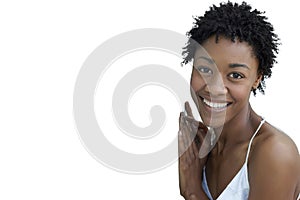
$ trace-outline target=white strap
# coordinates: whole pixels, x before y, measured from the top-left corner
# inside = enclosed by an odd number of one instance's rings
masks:
[[[246,157],[246,163],[248,163],[248,159],[251,147],[253,140],[263,124],[266,120],[263,118],[260,123],[257,129],[253,135],[248,145],[248,147]]]

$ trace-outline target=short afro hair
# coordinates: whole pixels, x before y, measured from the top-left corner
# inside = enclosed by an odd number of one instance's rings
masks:
[[[189,38],[187,44],[183,49],[183,55],[184,59],[182,63],[186,64],[193,59],[197,46],[196,42],[201,45],[205,40],[214,35],[216,36],[216,42],[218,42],[219,36],[223,36],[235,42],[236,39],[247,42],[252,48],[256,57],[259,61],[258,72],[263,77],[257,89],[264,94],[265,82],[265,78],[271,77],[272,71],[271,69],[276,62],[276,55],[278,52],[279,38],[274,32],[273,26],[267,21],[267,17],[263,15],[266,12],[261,12],[257,10],[252,10],[252,7],[245,2],[239,5],[239,4],[228,1],[227,3],[221,3],[218,7],[214,5],[209,10],[205,12],[204,16],[194,17],[195,20],[193,28],[186,34]],[[256,94],[256,89],[252,90],[255,96]]]

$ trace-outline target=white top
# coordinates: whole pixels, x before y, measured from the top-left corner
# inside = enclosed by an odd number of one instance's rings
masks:
[[[249,154],[253,140],[256,135],[265,121],[265,119],[263,119],[252,137],[249,143],[246,156],[245,162],[238,173],[235,176],[216,200],[246,200],[248,199],[249,191],[248,170],[247,166]],[[209,190],[206,177],[205,168],[204,166],[203,173],[203,177],[202,186],[205,192],[210,200],[214,200],[213,199]]]

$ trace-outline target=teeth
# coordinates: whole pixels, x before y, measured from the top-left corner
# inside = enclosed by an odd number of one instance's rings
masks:
[[[213,108],[225,108],[227,105],[227,103],[214,103],[209,101],[205,99],[203,99],[203,102],[209,106]]]

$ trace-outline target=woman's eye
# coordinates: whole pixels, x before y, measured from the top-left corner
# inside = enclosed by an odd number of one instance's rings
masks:
[[[213,72],[210,68],[206,67],[197,67],[197,70],[201,73],[208,74],[212,74]]]
[[[237,79],[241,79],[245,77],[239,73],[233,72],[235,73],[231,73],[229,76],[230,78]]]

